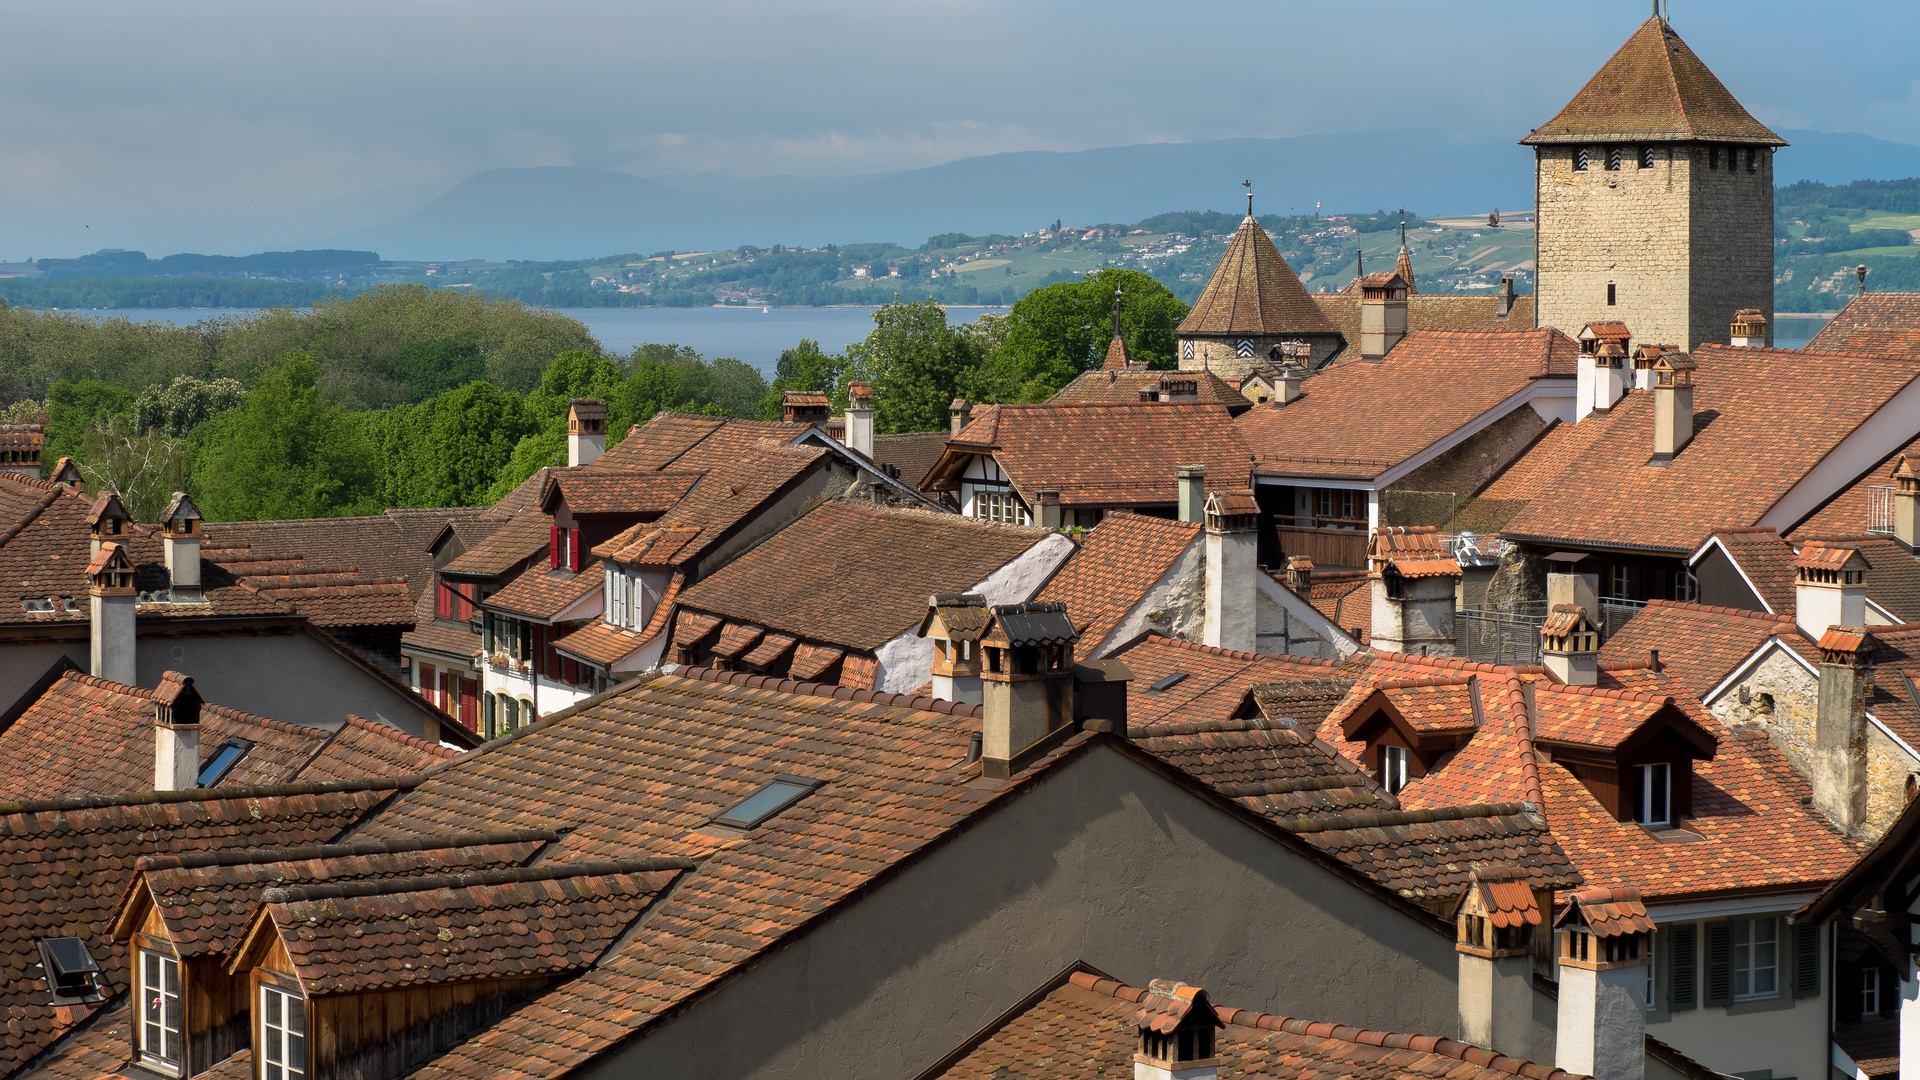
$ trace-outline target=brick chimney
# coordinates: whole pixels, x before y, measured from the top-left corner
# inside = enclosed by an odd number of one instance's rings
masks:
[[[1312,577],[1315,567],[1312,561],[1304,556],[1294,556],[1289,558],[1286,568],[1286,581],[1288,588],[1304,598],[1310,597],[1311,591]]]
[[[1600,639],[1599,629],[1590,619],[1585,609],[1577,605],[1563,604],[1554,606],[1542,628],[1542,662],[1549,672],[1564,685],[1593,686],[1597,684],[1597,668]]]
[[[1371,646],[1379,651],[1453,656],[1455,649],[1454,613],[1455,587],[1462,574],[1458,561],[1439,547],[1437,530],[1430,526],[1407,527],[1391,526],[1377,529],[1369,541],[1368,554],[1371,583]]]
[[[1652,456],[1647,464],[1664,468],[1693,437],[1693,376],[1697,366],[1686,353],[1666,352],[1656,359],[1651,368],[1655,409],[1655,419]]]
[[[989,778],[1006,779],[1040,757],[1073,727],[1074,662],[1072,645],[1078,634],[1062,603],[1030,602],[988,607],[990,622],[979,641],[983,698],[982,739],[983,774]]]
[[[200,549],[203,536],[203,519],[186,492],[175,492],[161,516],[163,547],[169,575],[170,600],[174,604],[204,603],[200,572]]]
[[[1255,652],[1258,559],[1256,526],[1259,508],[1250,490],[1210,493],[1205,504],[1205,609],[1203,643],[1211,647],[1247,652]]]
[[[1730,345],[1736,347],[1765,347],[1767,343],[1767,320],[1762,310],[1749,308],[1737,311],[1730,325]]]
[[[1364,276],[1360,283],[1362,296],[1360,310],[1361,359],[1368,362],[1378,362],[1406,335],[1408,322],[1408,283],[1396,272],[1381,272]]]
[[[932,695],[935,699],[975,704],[983,703],[980,669],[980,637],[990,623],[985,598],[977,594],[954,593],[930,595],[928,611],[919,629],[919,635],[931,639],[934,649],[934,658],[930,669]]]
[[[1868,780],[1867,739],[1867,708],[1873,694],[1875,641],[1865,628],[1833,627],[1819,637],[1820,664],[1813,750],[1810,765],[1814,804],[1837,828],[1852,835],[1866,822]]]
[[[1036,524],[1044,528],[1058,529],[1062,527],[1063,517],[1059,491],[1050,489],[1036,490],[1037,518]]]
[[[1556,1066],[1569,1072],[1591,1076],[1598,1080],[1643,1080],[1645,1067],[1645,987],[1654,922],[1648,915],[1637,888],[1599,887],[1576,891],[1554,923],[1559,935]]]
[[[1506,863],[1472,868],[1468,885],[1454,907],[1458,964],[1458,1004],[1461,1041],[1528,1062],[1539,1056],[1534,1045],[1534,1001],[1532,948],[1537,935],[1548,933],[1540,905],[1523,868]]]
[[[1866,597],[1863,574],[1872,567],[1853,545],[1811,541],[1802,546],[1796,561],[1795,622],[1801,630],[1816,640],[1831,626],[1864,626],[1866,619]]]
[[[1916,472],[1911,462],[1903,455],[1894,471],[1895,490],[1893,496],[1893,537],[1911,553],[1920,550],[1920,472]]]
[[[165,671],[153,695],[155,731],[155,791],[193,790],[199,786],[200,751],[199,747],[201,698],[190,677],[174,671]]]
[[[963,398],[955,398],[950,405],[950,422],[951,428],[950,437],[957,437],[969,421],[971,408],[967,400]]]
[[[1204,485],[1206,470],[1204,464],[1183,465],[1177,468],[1178,500],[1178,521],[1190,523],[1201,523],[1204,517],[1205,497]]]
[[[86,571],[89,591],[90,643],[90,673],[97,677],[128,685],[136,685],[136,647],[134,567],[121,543],[107,540],[93,557]]]
[[[580,398],[570,400],[568,412],[568,466],[588,465],[597,460],[605,451],[608,411],[604,400]]]
[[[1216,1080],[1219,1074],[1215,1035],[1224,1027],[1203,989],[1170,980],[1152,979],[1129,1021],[1137,1033],[1133,1075],[1135,1080]]]
[[[848,389],[848,404],[845,414],[846,446],[871,460],[873,456],[874,434],[873,428],[874,418],[873,394],[871,384],[865,381],[851,383]]]
[[[103,491],[95,500],[86,520],[90,531],[90,557],[98,555],[104,544],[111,542],[124,543],[129,530],[130,517],[117,494]]]
[[[1498,301],[1497,316],[1501,318],[1506,318],[1511,314],[1516,300],[1514,289],[1514,278],[1510,275],[1502,275],[1497,296]]]

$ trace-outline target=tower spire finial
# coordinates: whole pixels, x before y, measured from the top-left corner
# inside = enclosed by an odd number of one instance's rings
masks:
[[[1123,293],[1123,287],[1117,285],[1114,295],[1113,320],[1113,339],[1118,340],[1122,339],[1121,326],[1121,309]]]
[[[1248,208],[1247,213],[1249,217],[1253,217],[1253,194],[1251,190],[1251,184],[1250,180],[1243,180],[1242,185],[1247,189],[1246,196],[1248,203]]]

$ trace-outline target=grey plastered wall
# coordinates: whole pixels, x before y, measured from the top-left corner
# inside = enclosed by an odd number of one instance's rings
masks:
[[[681,1075],[693,1061],[701,1077],[908,1078],[931,1064],[1072,962],[1081,959],[1135,986],[1161,976],[1204,985],[1219,1004],[1387,1029],[1452,1034],[1457,1024],[1457,962],[1450,936],[1109,746],[1096,746],[807,934],[639,1040],[574,1073],[591,1079]]]
[[[740,528],[699,561],[697,574],[690,578],[689,585],[714,573],[773,533],[800,517],[824,500],[838,496],[858,478],[858,471],[828,456],[823,465],[809,472],[782,495],[741,524]]]

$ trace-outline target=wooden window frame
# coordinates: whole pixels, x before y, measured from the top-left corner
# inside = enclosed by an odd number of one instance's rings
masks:
[[[270,973],[258,972],[259,977],[253,981],[257,1058],[257,1076],[262,1080],[309,1080],[311,1073],[313,1035],[311,1010],[308,1001],[298,988],[289,988],[286,984],[292,980],[265,977]],[[279,1029],[282,1054],[281,1072],[279,1076],[270,1076],[267,1049],[270,1038],[266,1016],[266,997],[270,992],[283,1000],[283,1021]],[[303,1030],[299,1034],[304,1044],[302,1058],[296,1071],[290,1058],[288,1043],[289,1030],[284,1020],[297,1008]]]
[[[140,934],[135,940],[135,972],[134,1045],[136,1061],[141,1067],[168,1075],[185,1076],[187,1029],[186,1009],[187,995],[184,980],[184,967],[170,948],[158,948],[152,939]],[[166,996],[165,979],[166,965],[173,965],[173,996],[178,1003],[178,1029],[167,1027],[167,1018],[163,1007],[160,1025],[163,1046],[158,1054],[148,1052],[147,1037],[149,1026],[145,1004],[149,988],[146,962],[149,956],[161,961],[162,997]],[[167,1036],[170,1031],[178,1042],[173,1048],[175,1060],[169,1063],[165,1057]]]

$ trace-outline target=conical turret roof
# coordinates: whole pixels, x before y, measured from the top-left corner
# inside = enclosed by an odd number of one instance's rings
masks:
[[[1556,116],[1520,142],[1527,145],[1616,141],[1710,141],[1783,146],[1787,142],[1751,116],[1666,22],[1657,16],[1644,23]]]
[[[1213,275],[1176,333],[1271,335],[1301,333],[1337,333],[1253,216],[1248,214],[1235,233]]]
[[[1111,341],[1100,370],[1109,371],[1129,371],[1131,359],[1124,342],[1117,334]]]
[[[1406,243],[1404,222],[1401,227],[1401,244],[1396,263],[1396,272],[1401,276],[1407,287],[1409,295],[1417,294],[1418,290],[1410,257],[1410,253]]]

